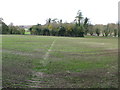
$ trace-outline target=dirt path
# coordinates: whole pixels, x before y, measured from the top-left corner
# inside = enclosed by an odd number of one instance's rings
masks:
[[[31,86],[30,84],[29,87],[36,88],[49,87],[46,85],[50,85],[46,83],[48,82],[44,79],[50,75],[48,75],[42,72],[33,72],[33,76],[32,74],[33,78],[30,78],[32,79],[27,81],[31,82]],[[51,44],[50,47],[46,53],[43,58],[43,61],[39,63],[42,63],[43,66],[46,66],[48,62],[47,60],[49,57],[50,52],[51,52],[54,45],[56,41],[55,39]]]
[[[44,56],[43,61],[39,63],[42,63],[44,67],[45,66],[47,66],[45,65],[49,62],[47,60],[49,56],[50,51],[51,52],[56,40],[55,40],[51,43],[50,47]]]
[[[46,53],[44,57],[44,61],[45,60],[49,57],[49,53],[50,53],[54,44],[56,40],[54,40],[51,45],[47,52]]]

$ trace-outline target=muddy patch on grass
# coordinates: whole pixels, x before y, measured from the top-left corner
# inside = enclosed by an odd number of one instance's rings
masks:
[[[70,52],[56,51],[53,52],[61,53],[63,56],[70,56],[68,57],[73,56],[75,57],[76,55],[77,57],[80,56],[78,57],[85,56],[83,57],[90,56],[111,56],[116,55],[114,56],[118,55],[118,49],[113,49],[115,50],[103,50],[95,51],[91,52],[93,51],[88,52],[90,51],[82,52],[74,53]],[[55,57],[54,55],[53,57]],[[52,58],[52,55],[51,56]]]
[[[66,73],[58,73],[54,74],[53,78],[54,77],[62,77],[69,82],[69,84],[75,85],[74,86],[79,88],[80,87],[87,87],[85,88],[90,87],[100,87],[107,88],[112,87],[117,88],[118,86],[118,76],[117,69],[111,67],[110,69],[104,69],[106,68],[101,69],[97,69],[89,70],[78,72],[70,72],[70,71]],[[94,85],[98,84],[97,85],[97,86]]]
[[[94,88],[111,88],[109,87],[117,88],[118,86],[118,74],[116,69],[112,68],[108,69],[104,68],[103,69],[99,69],[87,70],[79,72],[73,72],[69,71],[63,72],[59,72],[51,74],[44,73],[42,72],[38,72],[34,73],[34,77],[33,77],[32,81],[30,81],[32,86],[37,88],[37,87],[41,88],[45,87],[52,88],[50,87],[57,88],[89,88],[87,87]]]
[[[26,56],[31,56],[32,54],[19,51],[7,50],[3,49],[2,52],[5,52],[14,54]]]
[[[32,65],[30,61],[22,62],[16,62],[18,61],[11,62],[13,61],[9,62],[5,62],[7,61],[4,59],[2,65],[2,83],[4,84],[2,84],[4,88],[14,88],[27,87],[25,85],[28,83],[27,80],[32,74],[32,69],[31,71]]]
[[[42,72],[37,72],[35,73],[34,71],[33,78],[31,80],[27,80],[32,84],[29,84],[29,87],[40,88],[53,88],[51,87],[55,88],[64,87],[66,86],[66,84],[69,84],[62,78],[58,77],[54,77],[55,75],[50,74],[46,74]],[[68,86],[69,85],[67,85],[67,86]]]
[[[2,49],[2,52],[4,52],[18,55],[24,56],[28,56],[34,58],[42,58],[44,54],[44,52],[39,52],[41,51],[37,52],[39,51],[30,52],[26,52],[14,50],[10,50]]]

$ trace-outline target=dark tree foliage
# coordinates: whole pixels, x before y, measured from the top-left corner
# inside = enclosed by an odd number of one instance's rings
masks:
[[[23,28],[16,26],[9,26],[9,30],[8,34],[17,34],[24,35],[25,34],[25,30]]]
[[[74,21],[71,23],[66,23],[68,22],[64,23],[63,24],[62,19],[58,20],[57,18],[49,18],[46,20],[46,24],[42,25],[40,24],[34,25],[30,28],[29,29],[30,33],[31,31],[31,35],[39,35],[54,36],[62,36],[77,37],[83,37],[88,34],[91,35],[95,35],[100,36],[102,34],[104,36],[110,36],[108,35],[114,36],[112,35],[117,36],[119,36],[119,32],[118,28],[116,31],[116,25],[112,23],[111,23],[107,25],[98,24],[94,25],[90,24],[90,22],[88,18],[86,17],[84,18],[81,11],[79,10],[77,13],[77,14]]]
[[[44,30],[43,28],[43,35],[50,36],[50,32],[49,29],[45,28]]]
[[[104,31],[106,38],[108,36],[110,32],[109,29],[109,25],[107,25],[107,27]]]
[[[16,26],[12,26],[14,25],[7,26],[1,19],[0,21],[0,34],[21,34],[21,35],[25,34],[25,30],[23,28]]]
[[[81,22],[82,18],[83,20],[82,12],[79,10],[78,10],[76,18],[78,21],[78,26],[80,26]],[[77,23],[76,22],[76,24],[77,24]]]
[[[100,31],[97,27],[96,32],[97,36],[99,36],[100,35]]]
[[[86,36],[89,30],[88,28],[89,24],[88,23],[89,19],[86,17],[84,21],[84,27],[85,31],[84,33]]]
[[[80,37],[84,37],[84,27],[82,25],[77,27],[77,31],[78,35],[76,36]]]
[[[9,34],[9,29],[7,25],[3,22],[1,22],[0,25],[0,34]]]
[[[120,37],[120,22],[118,22],[118,37]]]
[[[59,27],[58,36],[65,36],[66,30],[66,29],[62,26]]]
[[[51,30],[50,34],[51,33],[50,35],[53,36],[57,36],[58,34],[59,33],[55,30]]]
[[[113,31],[113,32],[111,31],[111,35],[115,36],[119,36],[119,32],[117,28],[116,27],[112,27],[112,29],[111,29],[110,25],[95,25],[89,24],[86,20],[85,22],[80,24],[80,26],[75,24],[76,23],[65,23],[57,22],[59,23],[53,22],[52,21],[49,25],[45,24],[47,25],[35,25],[33,26],[29,29],[32,35],[43,35],[50,36],[48,35],[53,36],[62,36],[77,37],[83,37],[89,33],[91,35],[95,35],[100,36],[101,34],[105,36],[109,36],[110,34],[110,30],[114,30]]]

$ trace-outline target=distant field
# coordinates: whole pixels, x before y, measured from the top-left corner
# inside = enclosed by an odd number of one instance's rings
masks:
[[[26,31],[25,34],[29,34],[31,33]]]
[[[3,87],[21,87],[26,88],[24,87],[37,88],[52,88],[50,87],[57,88],[105,88],[118,87],[118,62],[118,39],[114,37],[93,37],[87,36],[83,38],[78,37],[71,38],[73,37],[61,37],[45,36],[23,35],[3,35],[2,47],[3,75]]]

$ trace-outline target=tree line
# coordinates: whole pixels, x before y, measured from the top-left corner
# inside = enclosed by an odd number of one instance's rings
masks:
[[[94,35],[98,36],[102,35],[103,36],[115,36],[115,37],[120,35],[120,33],[118,31],[118,26],[119,24],[112,23],[108,23],[107,25],[98,24],[94,25],[90,24],[89,19],[86,17],[84,18],[81,11],[79,10],[77,13],[77,14],[74,21],[71,23],[62,23],[62,19],[60,19],[60,20],[56,18],[52,19],[50,18],[46,20],[46,24],[44,25],[38,24],[33,26],[29,29],[31,33],[31,35],[39,35],[54,36],[63,36],[78,37],[84,37],[85,35],[89,35],[94,36]]]
[[[85,20],[82,15],[82,12],[79,10],[76,17],[75,18],[74,22],[72,23],[63,23],[61,18],[60,20],[56,18],[52,19],[50,18],[46,20],[46,24],[44,25],[42,25],[38,24],[33,26],[29,29],[32,35],[42,35],[57,36],[65,36],[80,37],[84,37],[84,29],[85,31],[88,27],[88,20],[89,20],[86,16]]]
[[[112,23],[110,23],[106,25],[98,24],[94,25],[90,24],[89,19],[86,17],[84,18],[81,11],[79,10],[77,13],[77,14],[74,21],[70,23],[65,22],[64,24],[62,21],[62,19],[52,18],[54,19],[50,18],[46,20],[46,24],[42,25],[41,24],[33,25],[33,26],[29,28],[29,32],[30,30],[31,35],[38,35],[55,36],[61,36],[78,37],[84,37],[85,35],[98,36],[115,36],[115,37],[120,35],[120,32],[118,32],[118,26],[120,26],[118,22],[118,24]],[[12,24],[11,23],[8,27],[3,21],[2,23],[2,30],[4,30],[0,33],[5,34],[25,34],[25,30],[23,28],[16,26],[15,26]]]
[[[24,35],[25,33],[25,32],[24,28],[18,26],[14,26],[12,22],[10,25],[7,25],[4,23],[2,18],[0,18],[0,34],[19,34]]]

